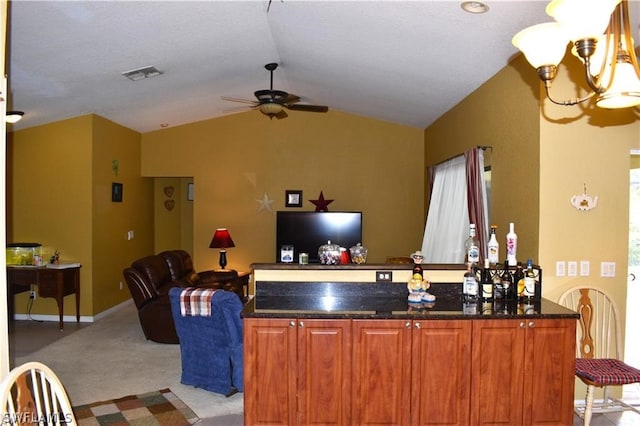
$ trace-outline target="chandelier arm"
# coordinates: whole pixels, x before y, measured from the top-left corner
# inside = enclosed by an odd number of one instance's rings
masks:
[[[572,106],[586,101],[592,98],[596,94],[597,93],[593,92],[586,96],[582,98],[576,98],[564,101],[557,101],[552,97],[550,92],[551,84],[550,80],[546,80],[544,83],[545,90],[547,98],[553,103],[557,105],[566,106]]]
[[[590,70],[590,56],[585,56],[584,59],[584,64],[585,78],[589,87],[595,92],[588,96],[589,98],[596,94],[601,94],[605,92],[606,88],[601,86],[596,80],[596,78],[591,75]]]

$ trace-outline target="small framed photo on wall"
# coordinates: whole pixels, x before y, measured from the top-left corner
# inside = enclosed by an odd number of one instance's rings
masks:
[[[285,207],[302,207],[302,191],[300,190],[286,190],[285,193]]]
[[[112,183],[112,192],[111,194],[112,202],[122,202],[123,200],[123,184],[121,183],[114,183],[116,182]]]

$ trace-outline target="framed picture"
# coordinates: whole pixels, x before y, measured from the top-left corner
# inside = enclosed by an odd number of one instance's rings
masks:
[[[187,186],[187,200],[189,201],[193,201],[194,199],[194,184],[192,183],[188,183]]]
[[[302,207],[302,191],[300,190],[286,190],[285,193],[285,207]]]
[[[112,202],[122,202],[123,200],[123,184],[121,183],[112,183],[112,195],[111,193]]]

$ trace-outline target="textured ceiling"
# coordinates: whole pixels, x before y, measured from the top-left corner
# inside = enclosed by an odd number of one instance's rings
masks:
[[[142,132],[160,129],[163,123],[173,126],[220,116],[241,105],[220,99],[224,96],[252,99],[254,90],[269,89],[269,75],[263,66],[271,61],[281,64],[274,74],[274,88],[301,96],[301,103],[325,105],[329,108],[424,129],[508,63],[518,51],[511,45],[511,37],[524,27],[551,19],[544,14],[545,1],[489,1],[490,12],[479,16],[463,12],[458,1],[272,1],[268,12],[269,1],[13,1],[9,3],[8,54],[9,108],[25,111],[24,119],[11,127],[16,130],[93,112],[129,128]],[[134,82],[122,76],[123,72],[152,65],[164,74]],[[299,119],[310,112],[290,111],[288,120]]]

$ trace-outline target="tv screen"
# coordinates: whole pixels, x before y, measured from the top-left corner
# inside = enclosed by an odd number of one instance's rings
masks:
[[[309,253],[309,263],[319,263],[318,248],[330,241],[348,249],[358,243],[362,241],[362,212],[300,212],[278,211],[276,217],[276,262],[281,262],[280,253],[282,245],[292,245],[294,251],[293,262],[298,263],[299,253]]]

